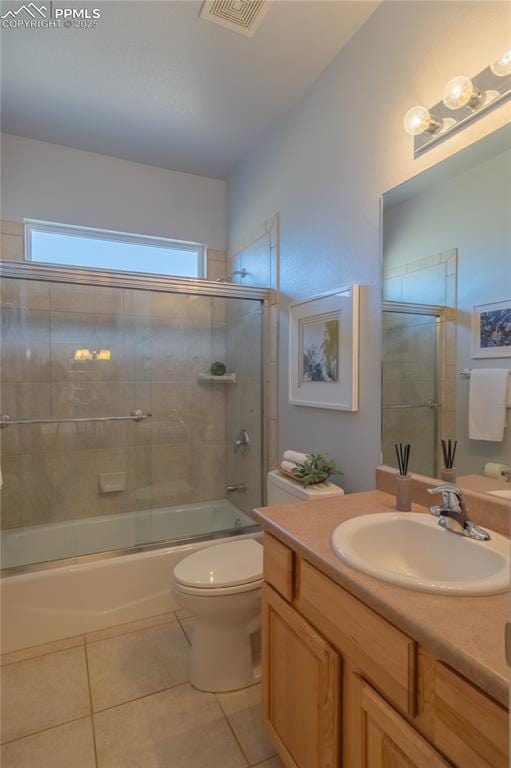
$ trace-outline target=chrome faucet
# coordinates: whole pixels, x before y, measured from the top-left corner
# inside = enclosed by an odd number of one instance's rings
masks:
[[[455,533],[462,534],[470,538],[482,541],[487,541],[491,539],[489,533],[470,520],[468,516],[469,511],[464,499],[462,491],[459,487],[453,484],[448,483],[431,489],[427,492],[431,494],[442,493],[442,505],[438,506],[432,506],[430,510],[432,514],[439,517],[439,525]]]
[[[249,452],[250,448],[251,441],[249,433],[246,429],[242,428],[239,432],[235,441],[234,442],[234,453],[237,453],[240,448],[242,453],[244,456]]]

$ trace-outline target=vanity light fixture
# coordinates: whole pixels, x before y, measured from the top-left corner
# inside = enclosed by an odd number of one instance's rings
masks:
[[[410,135],[415,136],[426,132],[433,134],[437,133],[443,127],[443,120],[434,116],[423,106],[414,106],[406,114],[403,121],[403,125],[406,132]]]
[[[473,78],[461,74],[449,80],[444,89],[443,99],[429,110],[423,106],[412,107],[406,114],[403,121],[404,130],[414,138],[414,158],[438,142],[458,130],[490,109],[498,105],[511,96],[511,48]]]
[[[480,107],[486,100],[486,93],[475,87],[471,79],[463,74],[450,80],[445,87],[443,97],[443,103],[451,110],[456,110],[462,107],[468,106],[473,109]]]
[[[494,75],[498,77],[504,77],[511,74],[511,47],[499,58],[491,65],[491,69]]]

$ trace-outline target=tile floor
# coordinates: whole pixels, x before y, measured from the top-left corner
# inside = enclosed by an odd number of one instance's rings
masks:
[[[281,768],[282,764],[265,734],[260,716],[260,684],[236,692],[214,695],[197,691],[189,684],[187,667],[189,642],[193,628],[193,618],[180,611],[2,655],[2,689],[1,768],[248,768]]]

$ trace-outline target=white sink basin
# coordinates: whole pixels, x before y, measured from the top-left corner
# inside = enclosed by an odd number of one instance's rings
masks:
[[[509,589],[510,542],[504,537],[490,530],[490,541],[477,541],[441,528],[438,524],[438,519],[430,514],[389,512],[365,515],[348,520],[337,527],[332,534],[332,546],[336,555],[351,566],[376,578],[404,587],[425,592],[453,595],[486,595],[504,592]]]
[[[495,490],[493,491],[488,491],[489,494],[498,497],[508,500],[511,500],[511,490]]]

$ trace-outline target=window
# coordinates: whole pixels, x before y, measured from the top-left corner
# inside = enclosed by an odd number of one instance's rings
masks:
[[[145,236],[31,220],[25,220],[25,259],[34,262],[67,266],[103,269],[197,278],[206,277],[206,246],[202,244],[177,241],[164,238]]]

